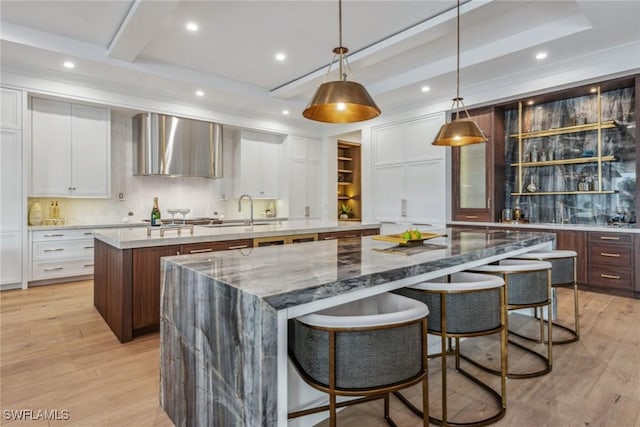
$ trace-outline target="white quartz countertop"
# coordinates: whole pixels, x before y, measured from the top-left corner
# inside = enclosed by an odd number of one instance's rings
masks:
[[[538,230],[546,231],[563,230],[583,231],[602,232],[631,233],[640,233],[640,229],[638,226],[630,227],[621,227],[604,225],[600,226],[550,223],[505,223],[483,222],[452,221],[447,224],[467,226],[490,227],[511,228]]]
[[[132,222],[128,223],[116,222],[111,223],[107,222],[108,223],[79,223],[59,225],[47,225],[29,226],[27,231],[54,230],[62,230],[85,229],[121,228],[146,227],[149,223],[139,222]]]
[[[148,227],[99,229],[95,235],[95,238],[119,249],[125,249],[147,247],[154,247],[179,244],[186,244],[204,242],[223,241],[261,237],[269,237],[311,233],[335,232],[379,228],[380,223],[344,222],[333,220],[290,220],[270,222],[251,226],[242,224],[219,227],[193,226],[193,235],[189,229],[182,229],[179,235],[177,229],[165,229],[164,236],[160,236],[160,229],[152,229],[151,235],[147,234]]]

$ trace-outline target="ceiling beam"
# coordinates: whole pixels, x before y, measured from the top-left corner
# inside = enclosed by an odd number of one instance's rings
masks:
[[[161,1],[145,0],[136,0],[130,9],[127,15],[120,26],[109,47],[107,53],[109,57],[126,61],[133,62],[163,24],[170,18],[172,13],[179,3],[180,0],[165,0]]]

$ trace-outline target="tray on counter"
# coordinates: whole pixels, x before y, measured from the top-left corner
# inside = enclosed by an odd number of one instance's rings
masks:
[[[445,237],[448,235],[441,233],[421,232],[421,239],[406,239],[402,238],[402,234],[380,235],[373,236],[373,239],[397,244],[403,246],[412,246],[421,245],[426,240],[432,239],[440,237]]]

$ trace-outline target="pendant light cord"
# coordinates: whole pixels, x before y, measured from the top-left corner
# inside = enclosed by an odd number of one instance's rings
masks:
[[[340,80],[346,80],[346,75],[343,74],[343,59],[344,51],[343,53],[342,34],[342,0],[339,0],[339,45],[338,45],[340,50],[339,57],[339,68]]]
[[[456,86],[457,87],[456,96],[456,120],[459,119],[459,105],[461,100],[460,97],[460,0],[458,0],[457,3],[457,63]]]

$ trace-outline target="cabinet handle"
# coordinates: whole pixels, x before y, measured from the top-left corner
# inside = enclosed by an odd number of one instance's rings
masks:
[[[84,235],[93,235],[93,232],[84,232]]]
[[[407,215],[407,199],[401,199],[401,215],[402,217],[406,217]]]
[[[95,265],[92,263],[90,264],[84,264],[84,267],[92,267]]]
[[[334,240],[338,238],[334,236],[330,236],[328,237],[323,237],[323,240]]]
[[[54,267],[50,268],[45,268],[44,271],[46,272],[53,271],[62,270],[65,268],[61,267]]]
[[[465,215],[465,218],[468,219],[477,219],[480,217],[476,215]]]
[[[346,238],[350,238],[361,237],[358,235],[345,235],[342,237]]]
[[[249,246],[245,244],[243,245],[237,245],[228,247],[228,250],[239,249],[247,248]]]
[[[309,206],[305,206],[305,217],[309,217],[310,215],[310,210]]]
[[[600,255],[606,257],[614,257],[618,258],[622,255],[615,253],[617,254],[611,253],[601,252]]]
[[[95,247],[93,246],[85,246],[84,249],[92,249]]]
[[[44,237],[62,237],[65,235],[63,234],[45,234]]]
[[[76,187],[72,187],[72,190],[76,190]]]
[[[64,251],[64,248],[57,248],[53,249],[45,249],[44,252],[57,252]]]
[[[620,276],[616,275],[601,274],[599,275],[603,278],[614,279],[619,280],[620,278]]]
[[[211,252],[214,250],[211,248],[205,248],[207,249],[191,250],[188,252],[191,254],[202,253],[207,252]]]
[[[620,240],[620,237],[608,236],[601,236],[600,239],[603,240]]]
[[[487,203],[488,209],[491,209],[491,204],[492,200],[491,198],[487,198]]]

